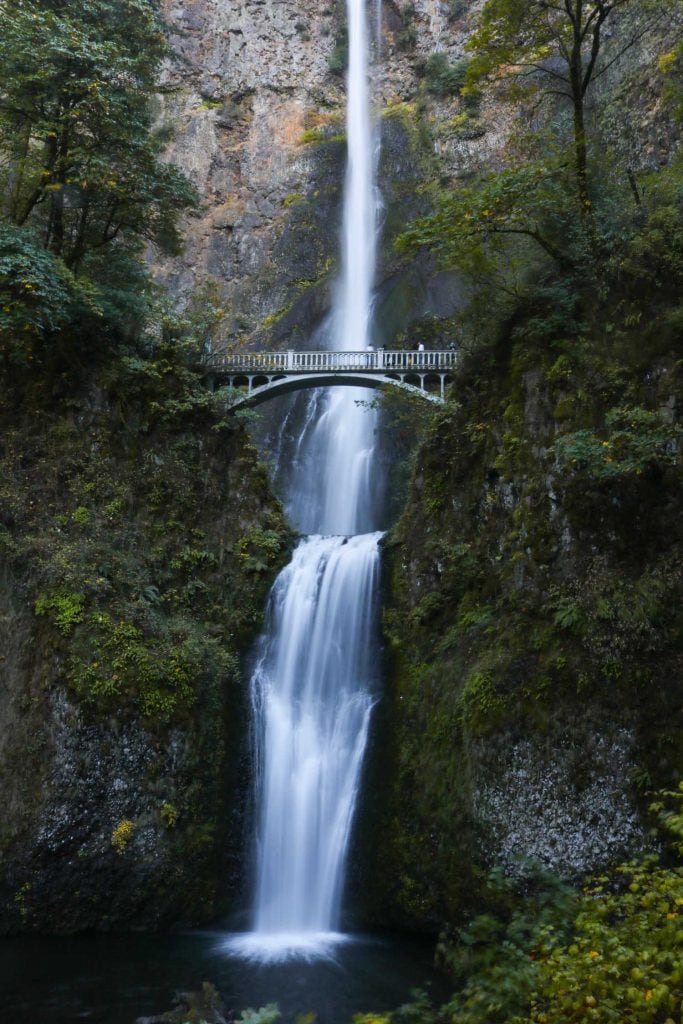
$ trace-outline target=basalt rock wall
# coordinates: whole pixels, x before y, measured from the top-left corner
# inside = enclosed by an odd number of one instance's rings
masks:
[[[159,120],[174,132],[167,154],[193,178],[203,200],[200,212],[187,222],[185,256],[155,265],[155,273],[183,302],[193,289],[211,286],[229,313],[220,344],[281,347],[310,344],[311,334],[328,309],[337,269],[345,145],[345,9],[333,0],[326,6],[297,2],[221,4],[201,1],[191,4],[163,4],[178,58],[169,69]],[[417,188],[432,174],[436,158],[470,168],[499,161],[514,119],[507,110],[488,102],[474,128],[456,134],[442,128],[463,108],[460,98],[441,100],[424,91],[423,64],[433,51],[442,49],[455,59],[462,54],[476,4],[467,17],[453,18],[444,3],[390,4],[369,11],[375,22],[375,64],[372,87],[381,143],[380,174],[382,238],[378,283],[381,299],[400,313],[377,320],[391,324],[377,341],[391,341],[422,319],[451,313],[459,302],[459,287],[452,275],[444,279],[428,261],[400,261],[393,252],[393,239],[427,203],[418,199]]]

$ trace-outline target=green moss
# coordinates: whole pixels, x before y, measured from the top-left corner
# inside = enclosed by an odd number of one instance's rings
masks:
[[[272,328],[290,312],[293,306],[293,300],[265,317],[262,322],[262,327],[267,330]]]
[[[72,521],[79,526],[86,526],[90,521],[90,511],[85,506],[78,506],[72,514]]]
[[[305,145],[320,143],[326,141],[326,133],[321,128],[312,128],[304,131],[299,140],[300,144]]]
[[[346,135],[342,132],[330,133],[328,129],[315,127],[305,130],[298,141],[303,145],[322,144],[338,144],[346,142]]]

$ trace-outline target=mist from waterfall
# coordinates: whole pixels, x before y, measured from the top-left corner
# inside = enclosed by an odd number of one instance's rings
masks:
[[[382,487],[374,458],[376,415],[362,390],[340,387],[313,394],[295,454],[299,472],[291,482],[286,505],[295,525],[306,534],[272,588],[252,678],[258,808],[255,891],[252,932],[234,938],[232,948],[243,955],[263,960],[322,955],[340,938],[340,913],[349,843],[376,685],[376,623],[380,536],[377,527]],[[376,234],[375,142],[370,113],[368,75],[368,27],[364,0],[347,0],[349,51],[347,115],[348,148],[341,247],[341,273],[333,308],[326,326],[327,342],[332,349],[363,350],[370,344]]]

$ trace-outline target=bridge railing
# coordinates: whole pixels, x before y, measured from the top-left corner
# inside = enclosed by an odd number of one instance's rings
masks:
[[[232,373],[301,373],[321,371],[352,371],[357,370],[383,372],[435,371],[442,372],[454,369],[457,359],[457,352],[452,350],[430,351],[373,349],[353,351],[284,351],[260,353],[248,352],[217,354],[206,359],[204,364],[208,370]]]

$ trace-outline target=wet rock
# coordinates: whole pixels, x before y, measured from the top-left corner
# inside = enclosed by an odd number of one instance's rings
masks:
[[[495,861],[504,863],[513,874],[525,860],[535,860],[565,876],[578,876],[643,848],[646,841],[643,825],[624,784],[634,763],[635,738],[627,730],[604,723],[574,721],[570,724],[555,726],[551,734],[510,742],[506,736],[473,745],[471,752],[476,783],[473,797],[476,819],[483,830],[487,854]]]
[[[200,991],[177,993],[175,1000],[176,1006],[168,1011],[150,1016],[137,1017],[135,1024],[185,1024],[189,1021],[197,1021],[203,1024],[229,1024],[234,1018],[229,1016],[220,993],[212,983],[204,982]]]

